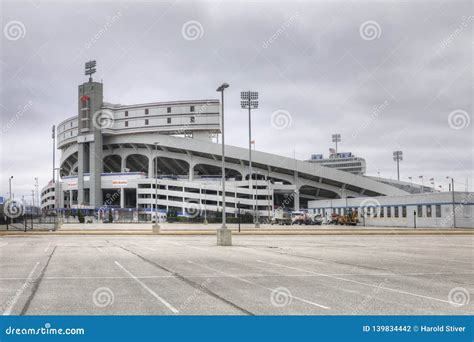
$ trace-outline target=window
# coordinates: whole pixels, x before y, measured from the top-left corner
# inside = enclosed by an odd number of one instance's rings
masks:
[[[407,208],[406,206],[402,206],[402,217],[406,218],[407,216]]]
[[[381,207],[380,210],[380,215],[379,215],[382,219],[384,217],[385,207]]]
[[[192,116],[190,118],[190,123],[195,123],[195,118],[196,117]]]
[[[167,118],[167,123],[170,124],[171,124],[171,118]]]
[[[128,111],[125,111],[125,117],[128,117]]]
[[[195,110],[195,106],[190,106],[190,112],[194,112]]]
[[[148,115],[149,113],[149,109],[145,109],[145,115]]]
[[[128,121],[125,121],[125,127],[128,127]]]
[[[399,208],[400,207],[396,206],[394,208],[394,217],[398,218],[399,216]]]
[[[423,207],[422,205],[418,205],[417,208],[418,213],[417,214],[418,217],[423,217]]]
[[[148,125],[149,123],[149,119],[145,119],[145,125]]]
[[[391,217],[391,207],[387,207],[387,217]]]
[[[167,113],[171,113],[171,107],[167,107]]]
[[[435,208],[435,213],[436,217],[441,217],[441,205],[436,205]]]
[[[432,207],[431,205],[427,205],[426,208],[426,216],[428,217],[432,217]]]

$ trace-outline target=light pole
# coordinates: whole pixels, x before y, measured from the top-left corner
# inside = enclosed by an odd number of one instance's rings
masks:
[[[413,181],[411,176],[407,178],[410,180],[411,186],[412,188],[413,186]]]
[[[454,184],[454,179],[451,177],[447,176],[446,179],[451,179],[451,183],[452,199],[452,205],[453,223],[453,228],[456,228],[456,219],[455,202]]]
[[[10,176],[9,181],[9,199],[12,199],[12,188],[11,184],[12,180],[14,177],[12,176]]]
[[[421,176],[420,174],[419,179],[421,179],[421,191],[419,192],[424,193],[424,178],[422,174]]]
[[[35,197],[35,201],[38,205],[38,207],[40,202],[39,200],[39,196],[38,181],[38,177],[33,178],[35,179],[35,190],[36,194]]]
[[[154,142],[155,148],[155,172],[153,173],[155,177],[155,221],[153,227],[153,233],[159,233],[160,231],[160,226],[158,220],[158,190],[158,184],[157,180],[158,176],[157,174],[158,170],[158,146],[159,142]]]
[[[221,155],[222,163],[222,223],[222,227],[217,230],[217,245],[228,246],[232,244],[231,239],[231,230],[227,229],[226,222],[226,212],[225,173],[225,147],[224,114],[224,90],[229,87],[229,84],[224,83],[218,87],[216,91],[221,93],[221,115],[222,147],[222,157]]]
[[[252,91],[247,91],[241,92],[241,109],[248,109],[249,134],[249,142],[248,140],[249,148],[249,189],[251,193],[252,197],[254,215],[254,219],[255,229],[260,227],[258,220],[256,209],[257,209],[256,201],[256,197],[252,190],[253,184],[252,155],[252,147],[251,149],[252,141],[252,134],[251,127],[252,129],[251,120],[251,109],[258,109],[258,92]]]
[[[403,160],[403,152],[401,151],[394,151],[393,154],[393,160],[396,161],[397,165],[397,180],[400,181],[400,175],[399,166],[399,162]]]
[[[335,142],[335,146],[336,156],[338,152],[338,142],[341,142],[341,134],[337,133],[336,134],[332,134],[332,142]]]
[[[53,161],[52,159],[53,167],[53,185],[55,182],[55,135],[55,125],[52,126],[52,130],[53,148]]]
[[[204,224],[206,225],[208,224],[207,217],[207,184],[208,183],[204,182]]]

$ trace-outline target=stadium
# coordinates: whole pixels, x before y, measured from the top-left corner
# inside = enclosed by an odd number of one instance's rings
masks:
[[[222,183],[221,178],[222,146],[219,140],[221,132],[221,102],[217,99],[188,100],[168,102],[154,102],[130,105],[104,103],[103,94],[103,84],[90,79],[78,87],[78,114],[59,123],[53,132],[60,154],[59,175],[41,190],[41,206],[44,211],[61,211],[78,209],[97,211],[105,207],[113,208],[117,215],[131,215],[134,220],[153,220],[153,212],[168,213],[172,211],[182,216],[211,215],[222,211]],[[239,211],[250,213],[259,218],[269,217],[277,207],[293,210],[307,209],[309,201],[330,199],[381,196],[400,196],[409,194],[410,190],[395,182],[389,183],[372,178],[307,161],[298,160],[274,154],[226,145],[225,150],[226,215],[236,216]]]

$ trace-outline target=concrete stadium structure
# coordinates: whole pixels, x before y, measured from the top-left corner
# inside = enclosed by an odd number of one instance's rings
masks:
[[[135,208],[144,219],[150,219],[156,203],[159,211],[166,212],[172,209],[184,215],[198,211],[215,212],[221,211],[221,144],[217,142],[221,129],[220,101],[215,99],[186,101],[158,102],[130,105],[110,104],[103,101],[103,84],[90,80],[78,87],[78,114],[63,121],[56,127],[57,147],[60,151],[60,180],[50,183],[42,189],[42,208],[46,210],[54,209],[79,208],[94,210],[107,206],[118,208]],[[240,210],[258,213],[260,217],[270,216],[276,206],[294,209],[307,208],[310,200],[368,196],[392,196],[408,194],[403,189],[366,177],[308,162],[259,151],[252,151],[253,176],[249,175],[249,151],[245,148],[226,146],[226,212],[232,216]],[[158,198],[155,198],[155,183],[158,188]]]

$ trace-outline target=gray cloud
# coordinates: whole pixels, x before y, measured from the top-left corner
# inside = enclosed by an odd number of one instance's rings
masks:
[[[340,132],[343,140],[340,149],[353,152],[367,159],[368,174],[396,178],[396,169],[392,157],[392,150],[403,149],[405,159],[401,164],[402,177],[425,175],[425,180],[434,177],[438,184],[445,184],[445,175],[455,176],[461,189],[467,178],[473,185],[472,51],[472,6],[470,2],[336,3],[301,2],[295,3],[243,2],[239,3],[207,2],[155,2],[68,3],[31,1],[33,2],[2,2],[2,30],[11,20],[24,23],[25,36],[15,41],[2,36],[0,101],[1,117],[1,171],[0,194],[6,194],[9,174],[15,175],[14,191],[17,196],[29,195],[36,176],[44,185],[51,177],[51,126],[76,113],[77,85],[84,81],[83,63],[92,58],[99,62],[96,78],[104,81],[106,102],[127,104],[184,99],[217,98],[215,87],[224,80],[232,85],[226,93],[227,142],[232,145],[246,146],[246,112],[240,109],[239,91],[249,89],[260,91],[260,108],[254,112],[254,133],[257,149],[289,156],[305,159],[312,153],[328,153],[331,133]],[[457,130],[450,127],[447,116],[456,109],[466,110],[472,123],[466,128]],[[277,131],[271,124],[271,114],[281,108],[292,115],[292,125]],[[194,40],[183,39],[181,26],[192,19],[202,24],[202,36]],[[360,34],[360,25],[368,21],[376,21],[380,27],[380,37],[365,41]],[[22,107],[31,102],[31,106],[12,125],[8,125]],[[386,106],[374,116],[374,111],[386,102]]]

